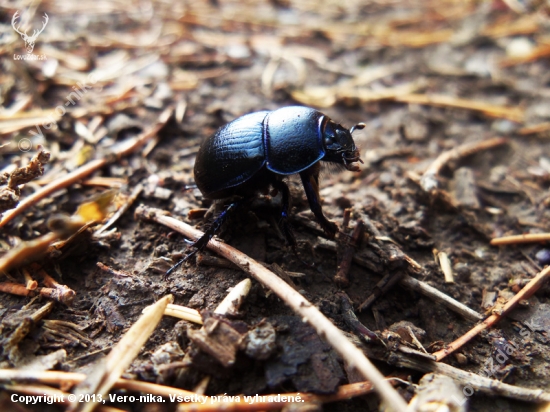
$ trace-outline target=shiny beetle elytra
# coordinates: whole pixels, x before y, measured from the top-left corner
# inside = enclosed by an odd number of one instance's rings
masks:
[[[283,180],[285,176],[299,173],[311,209],[326,234],[330,238],[334,238],[338,230],[336,224],[327,220],[323,213],[319,195],[319,181],[320,161],[330,162],[342,165],[348,170],[359,171],[359,166],[354,162],[362,162],[351,134],[354,130],[363,128],[365,124],[359,123],[349,130],[333,121],[321,112],[305,107],[291,106],[272,111],[262,111],[244,115],[223,126],[203,142],[197,155],[194,170],[196,185],[206,199],[224,199],[235,196],[240,197],[224,210],[200,239],[193,244],[194,251],[188,254],[167,272],[168,275],[176,268],[206,246],[230,213],[253,197],[257,192],[270,186],[282,193],[282,206],[280,225],[287,241],[294,249],[296,244],[288,219],[290,200],[289,188]]]

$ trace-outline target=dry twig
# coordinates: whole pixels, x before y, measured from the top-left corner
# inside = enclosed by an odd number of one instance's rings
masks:
[[[32,289],[27,288],[27,286],[22,284],[19,284],[11,282],[1,282],[0,285],[0,292],[2,292],[21,296],[25,296],[34,295],[34,290]]]
[[[425,295],[436,301],[441,303],[450,309],[464,317],[464,318],[476,321],[480,321],[484,318],[481,314],[471,309],[465,305],[459,302],[435,288],[424,282],[418,280],[410,276],[406,275],[401,279],[401,283],[403,286],[416,291]]]
[[[400,102],[407,103],[421,104],[442,107],[447,107],[470,110],[480,112],[490,117],[505,118],[517,122],[523,121],[524,115],[523,110],[515,107],[509,107],[499,106],[477,101],[462,99],[450,96],[438,95],[409,94],[394,97],[393,100]]]
[[[10,251],[0,258],[0,272],[7,272],[16,266],[20,266],[26,264],[31,260],[39,258],[46,253],[48,247],[55,241],[59,239],[59,233],[55,232],[51,232],[36,239],[23,243]]]
[[[436,256],[440,266],[445,278],[445,283],[454,283],[454,279],[453,272],[450,260],[448,256],[445,252],[438,252]]]
[[[52,311],[55,305],[55,302],[50,301],[27,317],[23,319],[21,323],[11,334],[11,335],[4,339],[2,343],[2,351],[11,357],[11,353],[17,350],[18,343],[25,337],[26,337],[35,325]]]
[[[32,269],[39,273],[43,277],[45,285],[50,288],[55,292],[52,295],[56,296],[55,300],[59,301],[69,306],[71,305],[76,295],[76,292],[65,285],[60,284],[48,274],[48,273],[36,263],[32,265]]]
[[[550,130],[550,122],[545,122],[531,126],[526,126],[518,130],[518,134],[521,135],[528,135],[542,133],[546,132]]]
[[[543,242],[550,241],[550,233],[529,233],[531,234],[514,235],[510,236],[506,236],[492,239],[489,243],[494,246],[528,243]]]
[[[452,160],[457,160],[481,151],[490,149],[503,144],[507,143],[507,139],[503,138],[494,138],[486,140],[466,143],[457,147],[442,153],[436,159],[427,169],[422,176],[420,184],[425,191],[430,192],[437,190],[438,184],[437,177],[442,168]]]
[[[165,310],[164,315],[174,317],[201,325],[203,324],[202,318],[200,312],[194,309],[179,305],[173,304],[168,304]],[[142,311],[145,313],[151,308],[149,306]]]
[[[550,394],[541,389],[537,389],[523,388],[504,383],[498,380],[485,377],[469,372],[465,371],[444,363],[423,359],[400,353],[395,353],[393,358],[396,366],[407,368],[427,373],[431,372],[443,374],[452,378],[466,389],[462,392],[466,395],[473,395],[474,391],[478,391],[491,396],[499,395],[518,400],[532,402],[550,402]]]
[[[389,273],[386,273],[380,281],[378,281],[372,293],[358,306],[357,310],[360,312],[370,307],[379,297],[383,295],[389,290],[405,275],[405,271],[393,271]]]
[[[344,247],[343,255],[336,275],[334,281],[338,284],[345,286],[349,284],[348,275],[356,248],[363,236],[364,230],[364,225],[363,221],[359,219],[356,223],[356,225],[349,241]]]
[[[231,290],[217,307],[214,311],[214,313],[225,315],[232,314],[236,313],[251,289],[252,283],[249,279],[245,279],[240,282],[234,287]]]

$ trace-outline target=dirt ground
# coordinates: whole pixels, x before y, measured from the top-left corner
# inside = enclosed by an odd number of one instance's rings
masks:
[[[0,186],[9,187],[8,176],[43,148],[51,154],[42,174],[8,192],[21,201],[46,185],[99,159],[107,159],[94,172],[65,184],[6,222],[6,209],[0,231],[0,252],[5,256],[16,248],[30,248],[30,241],[53,232],[49,219],[59,213],[72,214],[83,204],[113,189],[117,195],[111,213],[126,203],[130,206],[111,227],[98,234],[99,224],[92,225],[44,254],[31,250],[3,275],[0,298],[1,368],[92,372],[148,305],[171,293],[175,302],[208,315],[246,274],[208,257],[216,256],[208,250],[167,277],[163,273],[184,255],[185,237],[157,223],[138,219],[133,215],[139,205],[162,209],[204,231],[222,205],[212,205],[193,185],[193,164],[201,141],[219,127],[243,114],[293,105],[312,106],[348,128],[361,121],[367,126],[353,133],[364,163],[359,173],[324,166],[319,184],[324,214],[342,228],[346,208],[350,210],[348,235],[360,220],[367,226],[356,247],[347,282],[334,282],[349,236],[328,240],[312,214],[298,176],[288,177],[292,195],[291,222],[297,241],[298,256],[287,245],[277,225],[282,196],[265,192],[227,223],[217,236],[281,275],[340,328],[362,343],[384,375],[402,378],[395,388],[409,402],[424,371],[401,367],[392,356],[395,340],[418,351],[437,353],[477,324],[430,297],[406,287],[399,278],[412,275],[485,317],[498,311],[550,262],[550,247],[542,241],[494,246],[489,241],[505,236],[550,232],[550,70],[550,9],[543,1],[285,1],[80,1],[4,2],[0,7]],[[165,316],[123,376],[194,391],[207,375],[206,394],[332,393],[341,385],[363,380],[275,295],[255,281],[239,311],[226,319],[234,329],[245,333],[260,325],[272,325],[277,341],[266,357],[240,350],[233,366],[224,367],[189,338],[199,325]],[[519,387],[550,391],[550,288],[544,283],[533,296],[523,300],[501,320],[440,361],[456,368]],[[469,411],[534,411],[540,405],[509,395],[476,391],[463,398]],[[46,303],[44,271],[75,294],[66,303],[57,302],[49,314],[30,325],[20,340],[14,341],[14,330]],[[315,406],[326,411],[375,411],[380,407],[377,394]],[[0,375],[2,411],[63,411],[64,405],[23,405],[9,402],[12,390]],[[34,47],[35,60],[23,60],[26,44],[13,27],[23,30],[25,17],[32,16],[27,33],[47,22]],[[127,411],[174,411],[176,403],[115,402],[109,405]],[[350,302],[359,321],[386,343],[367,342],[347,311]],[[126,141],[152,131],[143,146],[113,158]],[[26,274],[39,282],[36,290],[12,295],[13,284],[25,284]],[[441,263],[447,255],[455,281],[446,283]],[[389,290],[376,284],[386,276],[397,276]],[[167,109],[171,115],[156,134],[154,127]],[[377,298],[358,310],[373,292]],[[11,25],[17,10],[23,19]],[[412,343],[412,333],[421,345]]]

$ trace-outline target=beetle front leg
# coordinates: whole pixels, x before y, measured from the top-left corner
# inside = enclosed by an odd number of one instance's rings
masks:
[[[301,172],[300,175],[308,201],[311,210],[314,214],[325,233],[329,238],[333,239],[338,231],[338,227],[335,223],[331,222],[324,216],[319,195],[319,187],[318,183],[319,173],[319,166],[317,164]]]

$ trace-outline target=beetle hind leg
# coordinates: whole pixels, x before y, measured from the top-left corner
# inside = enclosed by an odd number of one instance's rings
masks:
[[[282,200],[283,206],[281,212],[281,217],[279,221],[279,226],[286,240],[287,244],[291,247],[294,254],[303,264],[309,267],[314,267],[314,265],[302,259],[298,253],[297,247],[297,243],[295,238],[293,230],[288,218],[290,210],[290,191],[286,183],[280,180],[277,180],[272,183],[273,187],[280,191],[282,194]]]
[[[296,247],[297,243],[291,226],[288,219],[290,208],[290,191],[286,183],[280,180],[277,180],[272,183],[273,187],[281,192],[282,196],[282,207],[281,214],[279,222],[279,226],[287,242],[292,248],[296,254]]]
[[[218,232],[221,227],[227,220],[245,201],[245,199],[240,199],[240,200],[233,202],[226,207],[215,220],[199,239],[191,244],[189,247],[195,249],[186,255],[166,272],[164,276],[169,276],[173,271],[205,248],[214,235]]]

